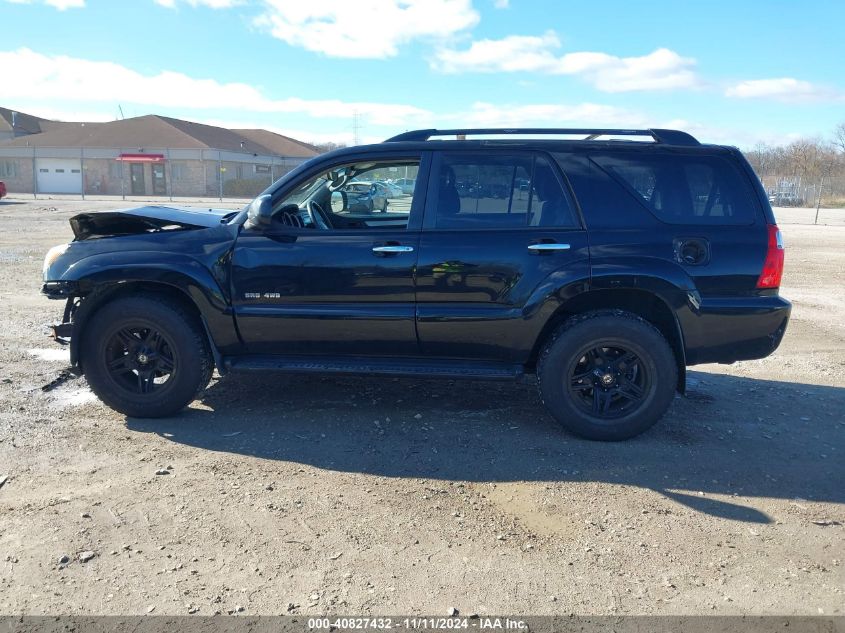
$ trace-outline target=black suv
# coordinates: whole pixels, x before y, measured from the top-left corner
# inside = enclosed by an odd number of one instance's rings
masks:
[[[75,241],[52,249],[45,260],[43,293],[66,301],[63,322],[54,326],[56,340],[70,345],[71,362],[105,404],[129,416],[154,417],[176,414],[205,388],[213,370],[279,370],[296,373],[347,373],[514,380],[534,373],[547,410],[567,429],[591,439],[620,440],[644,432],[666,412],[676,391],[684,392],[687,365],[764,358],[778,347],[789,319],[791,304],[777,295],[783,267],[783,246],[766,194],[746,160],[736,148],[703,145],[686,133],[670,130],[485,129],[412,131],[376,145],[347,148],[319,156],[286,175],[240,212],[153,206],[138,209],[81,214],[70,219]],[[413,193],[395,196],[382,214],[359,209],[350,198],[348,182],[414,181]]]

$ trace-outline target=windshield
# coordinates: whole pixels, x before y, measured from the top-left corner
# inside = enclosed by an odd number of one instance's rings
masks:
[[[291,204],[300,205],[308,200],[329,183],[329,173],[321,175],[315,179],[310,179],[302,184],[288,195],[284,200],[282,204]]]

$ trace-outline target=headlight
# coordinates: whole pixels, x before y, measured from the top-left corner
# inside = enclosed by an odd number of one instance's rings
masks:
[[[62,244],[53,247],[48,251],[45,257],[42,270],[42,273],[45,277],[45,282],[47,272],[52,264],[69,248],[69,244]]]

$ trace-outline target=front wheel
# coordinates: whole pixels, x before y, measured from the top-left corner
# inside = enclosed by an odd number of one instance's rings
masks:
[[[196,318],[178,305],[158,296],[143,295],[116,299],[100,308],[92,317],[83,334],[80,352],[84,372],[91,389],[109,407],[128,416],[150,418],[173,415],[188,405],[209,382],[213,368],[209,347],[200,324]]]
[[[593,313],[576,316],[562,326],[542,350],[537,366],[538,380],[542,400],[555,419],[569,431],[592,440],[616,441],[631,438],[647,430],[665,414],[673,399],[677,383],[677,367],[673,352],[667,341],[654,326],[633,314],[618,311]]]

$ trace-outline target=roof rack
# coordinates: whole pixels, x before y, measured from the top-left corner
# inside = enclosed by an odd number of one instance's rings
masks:
[[[481,128],[479,129],[450,129],[446,130],[428,129],[409,131],[390,138],[384,142],[421,141],[426,141],[435,136],[453,136],[460,137],[486,135],[501,135],[516,136],[539,135],[566,135],[585,136],[579,140],[589,141],[597,140],[604,136],[651,136],[655,142],[669,145],[696,146],[700,145],[699,141],[689,134],[682,131],[666,129],[604,129],[582,128]]]

